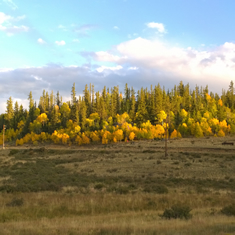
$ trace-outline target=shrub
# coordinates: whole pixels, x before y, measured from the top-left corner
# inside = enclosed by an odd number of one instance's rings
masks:
[[[6,206],[11,207],[18,207],[23,205],[24,203],[23,199],[21,198],[13,198],[11,202],[10,200],[10,202],[6,204]]]
[[[233,204],[232,204],[223,208],[221,211],[221,213],[226,215],[229,216],[235,216],[235,203]]]
[[[12,149],[12,151],[11,149],[8,155],[9,156],[11,156],[18,153],[20,151],[16,149]]]
[[[161,215],[159,216],[166,219],[178,219],[176,218],[183,219],[189,219],[193,216],[190,213],[191,209],[188,206],[180,204],[175,204],[177,205],[173,205],[170,209],[165,209],[164,213]]]
[[[129,192],[129,191],[128,187],[124,186],[120,186],[116,188],[115,192],[118,194],[128,194]]]
[[[94,188],[94,189],[99,190],[100,190],[105,186],[101,183],[99,183],[95,185]]]
[[[33,144],[34,146],[38,146],[38,141],[34,141]]]
[[[144,189],[144,192],[150,193],[151,192],[159,194],[167,194],[168,192],[168,188],[166,186],[162,185],[148,185],[150,186],[146,186]]]

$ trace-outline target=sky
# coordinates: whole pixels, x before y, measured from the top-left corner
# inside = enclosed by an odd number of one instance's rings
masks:
[[[10,97],[28,109],[28,95],[31,90],[36,102],[42,94],[43,90],[55,92],[59,91],[65,102],[69,100],[72,86],[75,82],[77,95],[81,95],[86,84],[94,84],[96,91],[101,91],[104,86],[111,88],[118,85],[121,92],[126,84],[136,90],[158,84],[167,89],[171,89],[181,81],[185,84],[189,83],[191,89],[194,89],[196,85],[204,87],[208,85],[210,91],[221,94],[223,88],[227,90],[230,82],[235,78],[235,12],[235,0],[137,0],[46,0],[0,0],[0,113],[4,113],[6,109],[6,102]]]

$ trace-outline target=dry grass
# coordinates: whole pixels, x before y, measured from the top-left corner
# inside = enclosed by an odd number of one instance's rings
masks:
[[[45,148],[36,147],[28,148],[24,147],[20,148],[11,147],[4,151],[0,149],[0,234],[112,234],[229,234],[235,234],[235,218],[222,215],[219,211],[224,207],[235,202],[235,179],[234,175],[235,163],[235,146],[225,146],[220,143],[226,141],[234,142],[234,137],[224,138],[182,139],[169,141],[168,157],[164,158],[164,141],[142,141],[131,143],[122,143],[105,146],[101,145],[95,145],[80,147],[43,146]],[[186,204],[192,209],[192,219],[186,220],[164,220],[159,215],[166,209],[176,204]]]
[[[50,235],[55,234],[165,234],[205,234],[209,235],[222,234],[234,234],[235,232],[234,218],[229,218],[218,215],[214,216],[198,215],[194,216],[192,220],[164,220],[160,219],[157,212],[148,211],[148,212],[125,213],[123,214],[117,213],[105,215],[93,216],[78,216],[70,218],[57,218],[51,219],[43,218],[36,221],[25,221],[11,222],[0,224],[1,234],[46,234]]]

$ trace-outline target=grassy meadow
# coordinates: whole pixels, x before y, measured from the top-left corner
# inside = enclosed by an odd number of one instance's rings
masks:
[[[165,141],[142,141],[124,142],[106,145],[73,146],[69,147],[56,145],[27,146],[19,147],[8,146],[5,150],[0,150],[0,234],[17,234],[21,235],[38,234],[154,234],[214,234],[235,234],[235,145],[222,145],[223,141],[235,142],[235,137],[227,137],[219,138],[210,137],[197,139],[195,138],[168,140],[168,154],[166,158],[164,151]]]

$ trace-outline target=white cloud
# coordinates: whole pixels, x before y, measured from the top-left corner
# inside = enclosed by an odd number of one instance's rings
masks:
[[[59,46],[64,46],[66,44],[65,41],[61,40],[62,41],[55,41],[55,44]]]
[[[36,41],[40,44],[45,44],[46,42],[42,39],[40,38]]]
[[[112,67],[102,66],[96,69],[99,73],[103,72],[104,70],[108,70],[115,71],[123,69],[123,67],[119,65],[118,65],[114,67]]]
[[[29,27],[28,27],[24,25],[17,26],[12,24],[12,22],[17,21],[19,21],[25,18],[25,16],[20,16],[15,18],[2,12],[0,12],[0,31],[4,31],[9,35],[11,35],[22,32],[26,32],[29,31]]]
[[[119,30],[119,27],[118,26],[114,26],[113,29],[118,30]]]
[[[13,19],[13,17],[9,15],[4,14],[6,13],[0,12],[0,24],[2,24],[7,21]]]
[[[147,22],[147,27],[151,28],[156,29],[159,31],[157,32],[164,33],[166,32],[164,25],[161,23],[149,22],[148,24]]]
[[[138,70],[138,68],[136,67],[129,67],[128,70]]]
[[[135,39],[124,42],[116,46],[116,53],[114,54],[104,51],[95,53],[94,59],[98,61],[113,62],[122,66],[129,65],[128,68],[139,68],[138,71],[146,71],[146,73],[152,72],[155,73],[156,78],[160,76],[165,77],[169,80],[173,80],[176,79],[199,84],[204,85],[208,84],[217,89],[217,93],[221,88],[221,82],[225,80],[228,82],[222,83],[227,85],[235,76],[235,44],[227,42],[221,46],[210,50],[195,50],[190,47],[184,48],[170,45],[159,40],[150,40],[139,37]]]
[[[42,81],[42,78],[38,76],[32,75],[31,76],[31,77],[38,81]]]
[[[95,59],[99,61],[103,61],[116,62],[120,60],[120,57],[118,56],[112,55],[111,53],[103,51],[98,51],[100,52],[96,52],[94,56]]]

